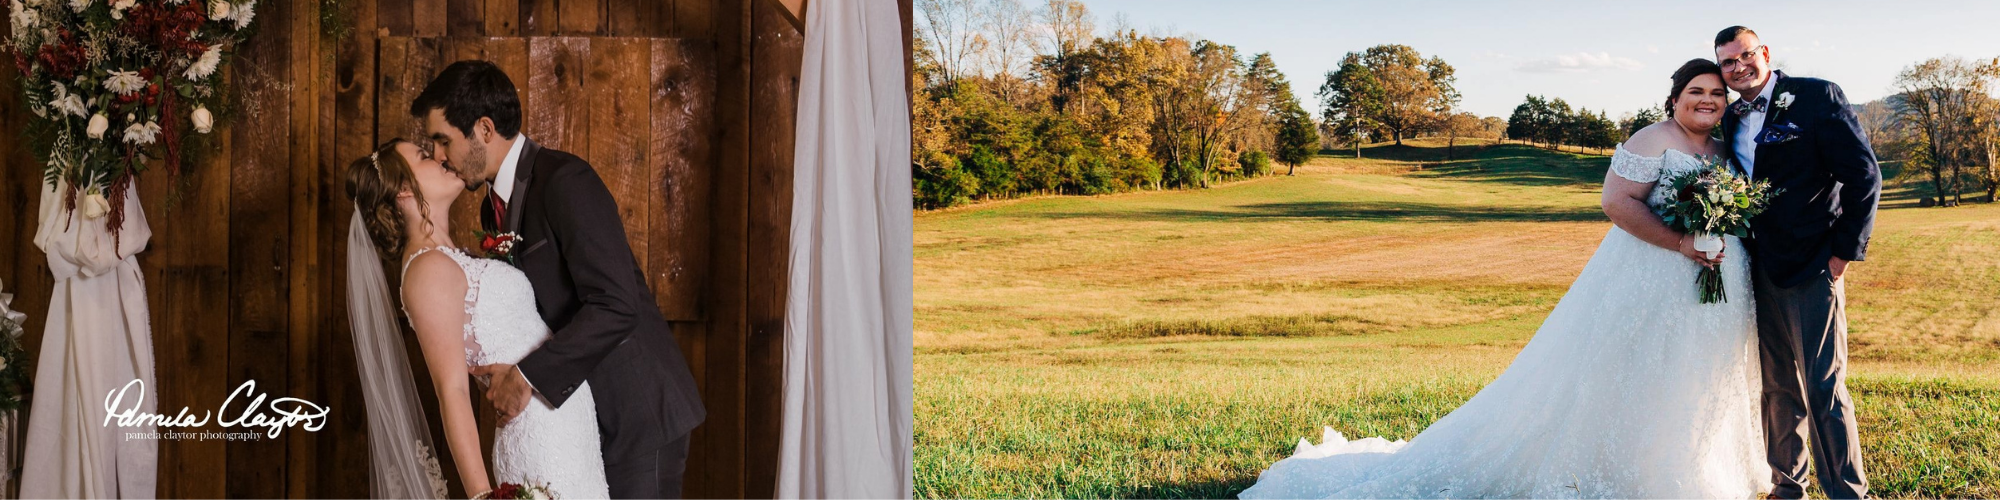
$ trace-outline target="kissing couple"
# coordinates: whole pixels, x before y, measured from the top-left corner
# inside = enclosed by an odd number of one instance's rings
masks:
[[[706,416],[694,378],[630,248],[615,199],[590,163],[574,155],[539,145],[520,132],[522,112],[516,86],[497,65],[469,59],[448,65],[410,104],[409,113],[422,124],[423,138],[388,140],[346,168],[346,193],[355,206],[348,242],[349,307],[369,418],[374,497],[383,498],[442,498],[445,483],[431,450],[428,424],[414,391],[394,304],[409,318],[435,390],[446,441],[465,491],[476,499],[516,487],[540,488],[566,498],[679,498],[691,432]],[[465,250],[450,239],[450,207],[459,196],[485,188],[479,219],[490,245]],[[481,447],[470,383],[476,376],[498,416],[489,471]],[[400,280],[388,281],[384,266],[399,270]]]

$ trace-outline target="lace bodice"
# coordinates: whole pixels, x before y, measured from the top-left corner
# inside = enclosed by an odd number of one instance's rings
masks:
[[[411,260],[434,249],[452,258],[463,269],[468,282],[465,311],[469,319],[464,332],[465,356],[468,367],[496,363],[516,364],[549,337],[551,333],[538,315],[531,285],[518,269],[496,260],[472,257],[457,249],[448,247],[422,248],[412,255]]]
[[[495,481],[527,485],[537,483],[548,485],[561,498],[607,498],[608,492],[597,425],[594,398],[586,381],[560,408],[551,407],[541,397],[531,398],[527,407],[515,420],[496,430],[493,454]],[[501,261],[472,257],[453,247],[437,247],[417,250],[404,265],[405,275],[410,261],[433,249],[449,257],[458,264],[468,280],[464,306],[468,319],[464,327],[465,360],[468,367],[497,363],[516,364],[552,336],[551,330],[539,316],[531,283],[521,271]]]
[[[1659,157],[1646,157],[1631,152],[1620,145],[1615,150],[1611,162],[1611,170],[1621,177],[1635,182],[1655,184],[1647,202],[1648,206],[1657,212],[1672,199],[1671,187],[1660,180],[1668,176],[1696,170],[1706,167],[1701,158],[1675,149],[1667,149]]]

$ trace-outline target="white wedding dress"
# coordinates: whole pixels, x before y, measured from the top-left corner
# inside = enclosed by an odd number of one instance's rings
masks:
[[[1729,300],[1725,303],[1698,305],[1695,278],[1699,266],[1681,254],[1646,243],[1613,226],[1563,298],[1510,366],[1466,403],[1406,442],[1370,438],[1347,442],[1329,427],[1321,446],[1301,441],[1295,455],[1273,464],[1241,498],[1752,498],[1770,487],[1759,416],[1759,362],[1746,253],[1737,238],[1729,237],[1722,272]],[[1702,168],[1698,158],[1671,149],[1660,157],[1641,157],[1619,147],[1611,160],[1612,171],[1635,182],[1656,183],[1664,174]],[[1668,198],[1669,189],[1656,184],[1648,204],[1658,209]]]
[[[609,497],[593,396],[587,382],[579,387],[562,408],[553,408],[540,397],[533,397],[520,415],[495,431],[492,461],[494,488],[505,482],[524,485],[543,484],[560,498],[592,499]],[[515,364],[552,336],[550,330],[538,314],[531,284],[520,270],[497,260],[471,257],[449,246],[418,250],[410,259],[434,250],[450,257],[461,267],[469,283],[466,295],[465,357],[468,367],[497,363]]]

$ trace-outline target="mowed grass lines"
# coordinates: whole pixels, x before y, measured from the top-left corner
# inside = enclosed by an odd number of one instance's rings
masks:
[[[1327,424],[1348,435],[1407,438],[1454,408],[1505,368],[1566,288],[1610,226],[1595,206],[1607,159],[1510,145],[1462,147],[1448,161],[1443,147],[1421,143],[1366,148],[1363,160],[1321,156],[1290,177],[1268,177],[1202,190],[1020,200],[921,214],[917,218],[917,493],[927,497],[1227,497],[1253,482],[1257,473]],[[2000,496],[2000,467],[1993,463],[2000,422],[2000,319],[1992,298],[2000,293],[2000,207],[1981,205],[1947,210],[1891,209],[1880,216],[1869,261],[1855,266],[1849,285],[1854,382],[1869,473],[1879,496]]]

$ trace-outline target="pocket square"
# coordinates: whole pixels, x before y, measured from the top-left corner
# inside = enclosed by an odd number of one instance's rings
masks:
[[[1769,144],[1786,142],[1798,138],[1802,132],[1801,127],[1789,122],[1775,122],[1766,126],[1755,138],[1756,144]]]

